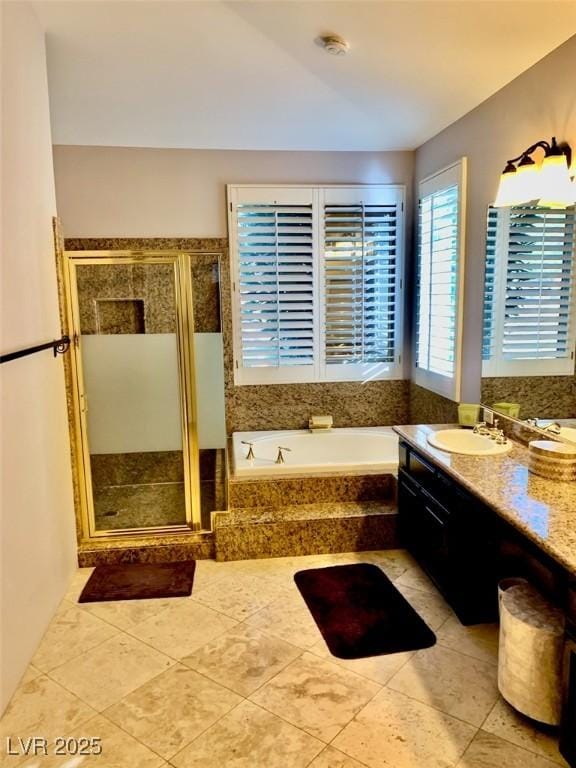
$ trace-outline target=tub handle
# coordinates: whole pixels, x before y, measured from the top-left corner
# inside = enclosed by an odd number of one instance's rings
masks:
[[[277,464],[281,464],[285,463],[285,460],[283,455],[283,451],[286,451],[291,452],[290,448],[278,446],[278,454],[275,463]]]
[[[251,442],[242,440],[240,444],[246,445],[250,446],[249,447],[248,451],[245,457],[246,460],[254,460],[255,456],[253,450],[253,443]]]

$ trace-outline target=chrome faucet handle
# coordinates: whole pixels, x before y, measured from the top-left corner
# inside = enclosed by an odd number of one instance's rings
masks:
[[[486,422],[482,421],[477,423],[476,423],[473,429],[473,433],[479,434],[480,430],[486,428]]]
[[[546,431],[552,434],[556,435],[560,435],[561,433],[561,425],[556,422],[551,423],[545,427],[543,427],[544,431]]]
[[[278,446],[278,454],[275,463],[277,464],[281,464],[285,463],[285,460],[283,455],[283,451],[286,451],[291,452],[290,448]]]
[[[253,450],[253,444],[252,442],[241,440],[241,444],[250,446],[249,447],[249,449],[245,457],[246,460],[251,460],[255,459],[255,456]]]

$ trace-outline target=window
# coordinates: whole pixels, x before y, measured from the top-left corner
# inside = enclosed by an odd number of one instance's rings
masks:
[[[415,362],[414,380],[416,384],[456,401],[460,400],[463,279],[464,271],[464,233],[466,162],[465,157],[457,163],[423,180],[419,186],[418,239],[416,273]]]
[[[510,208],[490,209],[488,214],[483,345],[483,375],[499,377],[525,375],[570,375],[574,373],[574,352],[576,332],[576,268],[575,245],[576,214],[574,208],[554,209],[523,205]]]
[[[230,232],[233,309],[235,384],[253,384],[401,378],[401,308],[404,226],[404,188],[394,185],[339,187],[279,187],[229,186]]]

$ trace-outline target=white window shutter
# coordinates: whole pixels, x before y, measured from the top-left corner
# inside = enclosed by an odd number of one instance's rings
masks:
[[[322,191],[323,228],[322,233],[323,254],[321,283],[323,299],[322,337],[324,379],[329,380],[388,378],[401,377],[401,342],[403,243],[403,189],[382,186],[366,188],[329,188]]]
[[[404,247],[404,188],[397,185],[376,185],[349,187],[287,187],[230,185],[228,189],[230,247],[233,311],[234,380],[236,384],[288,383],[402,378],[400,355],[402,340],[402,279]]]
[[[573,207],[565,209],[549,209],[526,205],[503,209],[491,209],[488,216],[483,353],[483,376],[553,375],[571,375],[574,371],[574,351],[576,331],[576,301],[575,212]]]
[[[259,189],[241,188],[236,190],[231,201],[235,235],[232,239],[233,270],[235,309],[235,347],[238,383],[266,383],[314,380],[316,355],[315,328],[316,283],[314,262],[315,236],[313,191],[308,189]]]
[[[419,188],[418,233],[416,276],[415,357],[414,379],[416,383],[455,401],[460,399],[464,255],[464,218],[466,163],[464,158],[459,162],[421,182]]]

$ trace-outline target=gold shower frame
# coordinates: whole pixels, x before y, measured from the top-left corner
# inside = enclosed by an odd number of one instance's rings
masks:
[[[198,532],[207,533],[202,527],[200,501],[199,456],[196,410],[194,392],[195,386],[193,301],[191,271],[193,251],[150,250],[66,251],[62,253],[63,262],[62,275],[64,286],[66,318],[72,343],[70,356],[71,388],[76,451],[74,460],[78,483],[83,540],[116,539],[126,537]],[[76,266],[89,264],[111,265],[122,264],[167,264],[173,266],[177,323],[178,370],[180,386],[182,441],[185,500],[185,524],[178,525],[115,529],[96,529],[89,453],[82,359],[80,346],[81,330],[76,274]]]

